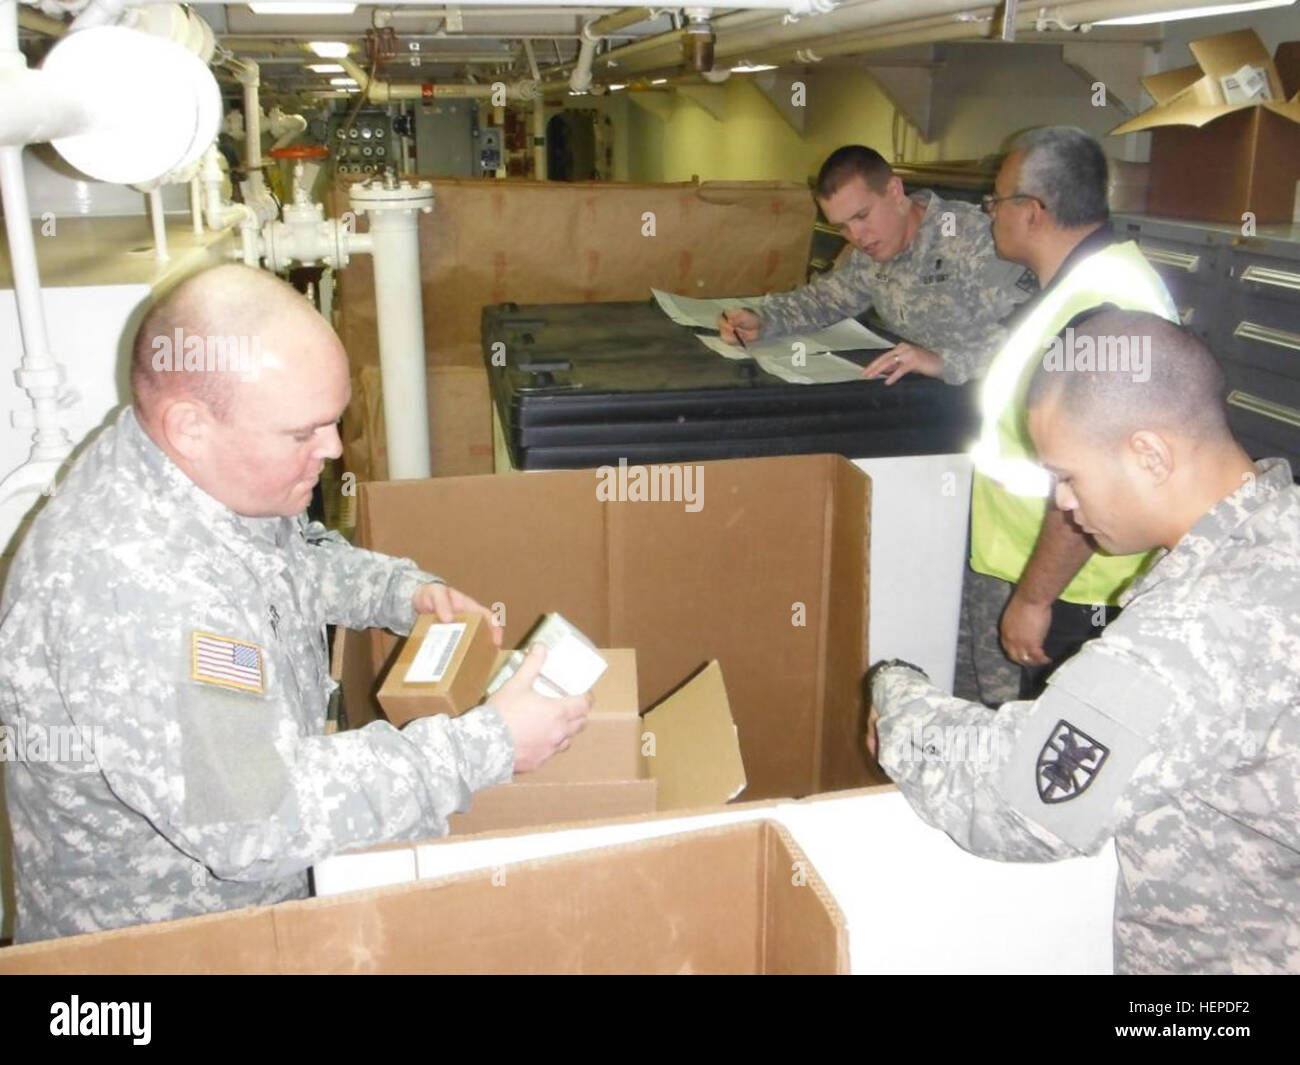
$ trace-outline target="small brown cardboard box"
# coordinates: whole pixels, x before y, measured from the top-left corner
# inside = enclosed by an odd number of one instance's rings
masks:
[[[588,974],[645,973],[842,974],[849,966],[846,920],[816,871],[782,826],[772,821],[756,821],[513,865],[505,878],[490,870],[370,890],[0,949],[0,974],[88,974],[553,973]],[[797,867],[804,873],[797,884],[790,872]]]
[[[390,722],[399,726],[418,717],[439,714],[458,716],[480,702],[492,672],[497,655],[490,625],[481,614],[455,615],[452,624],[441,624],[434,615],[420,615],[378,691],[377,698]]]
[[[737,797],[746,787],[745,770],[720,668],[714,661],[642,717],[624,712],[603,712],[600,707],[636,705],[635,658],[630,652],[606,651],[611,667],[595,688],[596,703],[587,727],[575,737],[570,750],[556,754],[546,765],[507,784],[476,793],[469,810],[448,819],[452,836],[548,825],[566,821],[599,819],[723,804]]]
[[[1291,221],[1300,171],[1300,96],[1291,67],[1297,53],[1286,45],[1279,46],[1276,63],[1251,28],[1197,40],[1189,45],[1197,64],[1143,78],[1143,84],[1155,100],[1155,106],[1111,131],[1113,136],[1148,130],[1152,132],[1150,180],[1146,208],[1148,213],[1242,224],[1247,213],[1259,224]],[[1224,84],[1245,66],[1263,75],[1269,98],[1261,102],[1228,102]]]

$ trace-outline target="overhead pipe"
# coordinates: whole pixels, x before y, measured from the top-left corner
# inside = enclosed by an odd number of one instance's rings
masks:
[[[460,99],[490,99],[496,92],[492,83],[408,82],[392,82],[370,77],[350,56],[329,60],[342,66],[350,77],[356,80],[361,91],[372,103],[389,103],[403,100]],[[531,100],[536,94],[534,82],[516,81],[506,85],[507,100]]]

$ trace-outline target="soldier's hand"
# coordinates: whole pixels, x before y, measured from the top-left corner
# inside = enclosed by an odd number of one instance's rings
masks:
[[[467,595],[443,583],[433,582],[419,586],[413,595],[412,602],[417,614],[436,614],[441,623],[450,623],[456,614],[480,613],[489,622],[495,646],[501,648],[503,640],[503,629],[497,625],[495,616],[486,608]]]
[[[1051,605],[1031,602],[1017,592],[1013,594],[1006,607],[1001,619],[1000,630],[1001,643],[1008,657],[1017,664],[1023,666],[1048,664],[1050,660],[1042,648],[1051,622]]]
[[[885,385],[891,385],[910,372],[937,378],[941,376],[944,364],[941,358],[930,350],[907,342],[903,342],[879,356],[862,369],[861,376],[869,378],[886,376]]]
[[[729,344],[737,344],[741,342],[748,344],[757,341],[761,327],[761,319],[753,312],[742,309],[733,309],[722,312],[718,320],[718,328],[721,339]]]
[[[593,701],[590,694],[557,698],[541,695],[531,689],[546,657],[546,648],[539,643],[531,648],[520,668],[490,699],[491,704],[502,714],[514,740],[516,774],[537,769],[557,752],[567,750],[573,738],[585,725]]]

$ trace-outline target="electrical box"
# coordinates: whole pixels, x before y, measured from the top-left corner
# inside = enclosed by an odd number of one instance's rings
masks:
[[[380,173],[389,165],[397,166],[400,157],[393,130],[392,117],[383,110],[361,110],[349,126],[346,113],[333,116],[329,120],[326,144],[329,148],[337,173]]]

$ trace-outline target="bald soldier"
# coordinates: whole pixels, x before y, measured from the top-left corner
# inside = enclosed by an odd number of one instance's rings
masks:
[[[341,452],[336,425],[349,400],[347,356],[333,332],[300,295],[271,275],[241,266],[221,266],[188,280],[149,312],[134,340],[132,402],[86,449],[34,523],[16,555],[0,604],[0,720],[18,735],[47,735],[60,726],[93,738],[92,750],[78,761],[25,760],[9,765],[6,782],[16,861],[17,941],[27,941],[304,897],[309,866],[337,851],[385,841],[445,835],[449,814],[469,807],[472,793],[542,764],[583,726],[588,698],[547,699],[530,691],[544,652],[539,649],[491,701],[454,720],[442,715],[413,721],[400,730],[383,721],[337,735],[323,734],[331,682],[323,633],[327,624],[408,632],[417,614],[486,610],[411,562],[353,548],[303,516],[323,464]],[[246,340],[247,359],[188,370],[181,348],[214,337]]]
[[[813,331],[874,308],[888,329],[908,339],[874,359],[862,371],[866,377],[882,377],[888,386],[911,372],[958,385],[981,376],[1007,337],[1003,322],[1037,287],[1023,266],[999,259],[986,221],[975,204],[944,200],[928,190],[907,196],[901,180],[879,153],[863,145],[837,148],[823,163],[815,184],[815,196],[828,222],[839,229],[852,248],[848,257],[838,268],[795,290],[765,296],[757,311],[729,310],[718,319],[719,335],[729,343],[749,343]]]
[[[1077,326],[1065,351],[1046,355],[1030,381],[1028,427],[1040,460],[1055,480],[1056,503],[1101,549],[1118,554],[1163,549],[1152,567],[1126,595],[1123,614],[1050,677],[1046,692],[1034,702],[1009,702],[997,711],[944,694],[906,663],[874,666],[871,684],[882,763],[920,816],[974,853],[1007,860],[1048,860],[1095,852],[1113,836],[1120,864],[1115,906],[1115,965],[1122,972],[1296,972],[1300,965],[1300,655],[1300,491],[1282,458],[1252,463],[1227,428],[1222,374],[1207,349],[1180,328],[1148,312],[1106,311]]]

